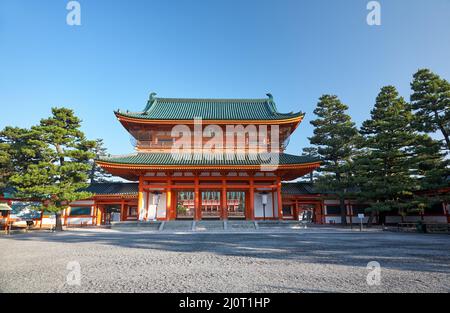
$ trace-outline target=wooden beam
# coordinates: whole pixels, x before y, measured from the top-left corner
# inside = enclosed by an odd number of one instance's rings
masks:
[[[167,176],[146,176],[142,178],[145,182],[150,181],[155,181],[166,182],[168,178]],[[249,176],[225,176],[226,180],[229,181],[243,181],[247,182],[249,178]],[[193,181],[195,177],[196,176],[172,176],[172,181]],[[199,179],[203,181],[221,181],[222,177],[223,176],[199,176]],[[254,176],[254,180],[257,181],[272,181],[274,177],[268,176]]]
[[[195,182],[194,184],[176,185],[177,184],[165,185],[146,185],[142,188],[143,190],[158,189],[191,189],[195,188]],[[223,188],[221,183],[219,184],[200,184],[198,185],[199,189],[219,189]],[[234,184],[230,184],[228,185],[229,189],[248,189],[251,187],[248,185]],[[276,184],[272,185],[254,185],[254,189],[261,188],[266,188],[264,189],[271,188],[277,188]]]

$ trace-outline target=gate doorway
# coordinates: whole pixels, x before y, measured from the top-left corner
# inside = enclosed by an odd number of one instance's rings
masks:
[[[195,195],[193,191],[178,191],[176,194],[176,218],[179,219],[192,219],[194,218],[195,210],[194,199]]]
[[[121,209],[120,205],[105,205],[105,211],[104,224],[107,225],[111,224],[111,222],[116,222],[121,221]]]
[[[221,215],[221,196],[220,191],[202,191],[201,194],[201,213],[202,219],[220,219]]]
[[[245,219],[246,203],[246,192],[244,191],[228,191],[227,194],[227,202],[228,218],[233,219]]]

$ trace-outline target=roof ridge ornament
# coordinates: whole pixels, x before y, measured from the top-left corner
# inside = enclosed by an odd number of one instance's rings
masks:
[[[278,113],[277,110],[275,103],[273,99],[273,95],[270,93],[266,93],[266,94],[268,97],[269,98],[267,102],[269,106],[273,113]]]
[[[154,97],[158,94],[154,92],[151,92],[149,96],[149,101],[148,99],[147,104],[143,111],[143,113],[147,114],[150,109],[152,106],[156,101],[156,97]]]

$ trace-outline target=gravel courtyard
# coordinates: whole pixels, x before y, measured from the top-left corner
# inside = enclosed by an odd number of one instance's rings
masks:
[[[0,237],[0,291],[5,292],[450,292],[450,235],[401,234],[377,231],[359,233],[345,230],[312,228],[304,230],[281,232],[225,233],[194,233],[180,234],[158,233],[128,233],[109,230],[77,230],[60,233],[39,232]],[[381,285],[369,286],[365,279],[370,270],[365,267],[369,261],[378,261],[381,266]],[[81,282],[79,286],[66,284],[67,264],[71,261],[79,262],[81,269]]]

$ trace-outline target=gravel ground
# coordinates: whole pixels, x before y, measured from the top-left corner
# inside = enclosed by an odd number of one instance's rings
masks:
[[[0,237],[0,291],[5,292],[450,292],[450,237],[446,235],[431,235],[392,233],[377,231],[359,233],[340,229],[311,229],[291,231],[265,231],[249,233],[196,233],[180,234],[137,232],[130,233],[96,229],[71,231],[60,233],[39,232]],[[366,268],[368,261],[378,261],[381,266],[381,285],[369,286],[365,279],[370,270]],[[68,285],[65,280],[69,272],[66,268],[69,261],[79,262],[81,269],[81,285]]]

